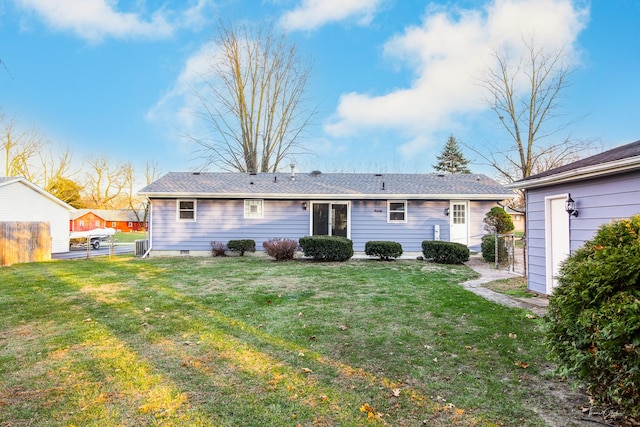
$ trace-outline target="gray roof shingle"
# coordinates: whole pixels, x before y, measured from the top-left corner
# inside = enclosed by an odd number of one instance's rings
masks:
[[[360,198],[384,198],[390,196],[397,196],[423,198],[450,198],[455,197],[499,200],[513,196],[512,192],[497,182],[481,174],[456,174],[448,175],[434,174],[315,173],[296,173],[293,180],[290,173],[263,173],[251,174],[245,173],[171,172],[140,190],[138,194],[150,197],[224,197],[228,198],[255,197],[289,198],[308,197],[349,199]]]
[[[517,182],[525,182],[563,173],[564,172],[591,166],[602,165],[624,159],[640,156],[640,141],[635,142],[620,146],[589,157],[584,158],[574,162],[534,175],[528,177]]]

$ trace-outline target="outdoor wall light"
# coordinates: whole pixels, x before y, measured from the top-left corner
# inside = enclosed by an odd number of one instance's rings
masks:
[[[301,206],[302,210],[307,210],[307,202],[302,202]]]
[[[449,216],[450,213],[450,209],[448,208],[444,208],[443,212],[445,216]]]
[[[571,198],[570,193],[569,193],[565,203],[565,209],[567,213],[571,216],[577,217],[578,215],[578,211],[576,208],[576,202]]]

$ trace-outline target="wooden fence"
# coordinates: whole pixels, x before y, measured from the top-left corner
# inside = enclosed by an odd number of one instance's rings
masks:
[[[51,260],[51,256],[52,242],[50,232],[50,226],[48,222],[0,222],[0,266],[7,266],[15,263],[19,263]]]

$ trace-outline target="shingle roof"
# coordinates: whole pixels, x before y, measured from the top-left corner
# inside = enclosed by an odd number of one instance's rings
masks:
[[[520,180],[508,185],[511,188],[526,188],[544,185],[550,183],[575,180],[590,176],[627,171],[627,170],[640,168],[640,141],[631,143],[614,148],[603,152],[538,174],[532,175],[527,178]]]
[[[478,174],[456,174],[450,175],[428,174],[316,173],[296,173],[293,180],[290,173],[215,173],[171,172],[140,190],[138,194],[150,197],[223,197],[227,198],[258,197],[284,198],[307,197],[348,199],[361,198],[380,198],[394,196],[425,198],[450,198],[454,197],[499,200],[513,196],[510,190],[484,175]]]
[[[128,209],[115,210],[93,209],[79,209],[71,215],[71,219],[74,220],[79,218],[85,215],[90,212],[106,221],[131,222],[137,222],[138,220],[135,214],[132,210]],[[144,218],[144,212],[139,212],[140,219]]]

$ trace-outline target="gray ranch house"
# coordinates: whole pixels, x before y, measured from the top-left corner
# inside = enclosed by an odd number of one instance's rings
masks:
[[[459,242],[469,246],[479,246],[483,234],[484,216],[497,202],[514,197],[514,193],[482,174],[407,174],[339,173],[295,173],[292,166],[292,173],[201,173],[197,172],[169,173],[139,191],[150,202],[149,233],[150,255],[209,255],[212,241],[226,242],[238,239],[254,239],[258,250],[262,250],[262,243],[272,238],[298,239],[310,235],[331,235],[347,237],[353,241],[355,252],[363,252],[366,242],[372,240],[388,240],[401,243],[405,253],[420,252],[422,240],[438,240]]]
[[[530,290],[542,294],[551,294],[557,283],[556,277],[559,272],[560,265],[570,254],[594,236],[600,226],[615,219],[627,218],[640,213],[640,140],[527,178],[508,185],[507,187],[524,189],[526,197],[526,231],[528,251],[527,257],[528,269],[528,286]]]

